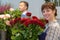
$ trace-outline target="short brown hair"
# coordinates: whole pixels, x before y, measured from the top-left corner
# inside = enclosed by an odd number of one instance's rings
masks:
[[[49,8],[53,10],[55,10],[55,16],[57,16],[57,12],[56,5],[55,4],[51,2],[46,2],[48,3],[44,3],[41,7],[41,11],[43,11],[44,8]]]
[[[28,10],[29,4],[28,6],[28,2],[24,1],[19,2],[22,3],[22,2],[25,3],[25,4]]]

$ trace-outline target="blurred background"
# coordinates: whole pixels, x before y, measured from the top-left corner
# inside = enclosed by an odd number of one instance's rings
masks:
[[[31,14],[34,15],[40,18],[41,17],[43,17],[41,12],[41,8],[40,10],[42,4],[45,2],[55,2],[56,6],[57,6],[58,14],[57,18],[59,19],[60,17],[60,0],[0,0],[0,5],[9,4],[14,8],[14,9],[19,8],[19,2],[22,1],[27,1],[29,4],[29,9],[28,10],[33,13]]]

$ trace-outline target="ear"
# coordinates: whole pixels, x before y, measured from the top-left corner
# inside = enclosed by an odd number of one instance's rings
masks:
[[[27,7],[26,8],[27,10]]]
[[[27,9],[27,7],[25,6],[26,11]]]

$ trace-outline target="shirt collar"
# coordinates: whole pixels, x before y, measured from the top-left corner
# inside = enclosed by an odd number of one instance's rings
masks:
[[[26,11],[25,11],[21,14],[26,14],[28,12]]]

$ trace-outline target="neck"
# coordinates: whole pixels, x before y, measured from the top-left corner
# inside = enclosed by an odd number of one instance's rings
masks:
[[[25,11],[21,11],[24,12],[28,10],[23,10]]]
[[[55,20],[57,19],[54,17],[50,17],[52,18],[47,21],[51,22]]]

